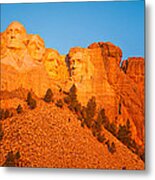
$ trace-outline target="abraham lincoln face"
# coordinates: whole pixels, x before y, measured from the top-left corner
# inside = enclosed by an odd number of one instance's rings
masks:
[[[6,30],[6,46],[9,48],[17,49],[21,49],[25,47],[24,41],[26,37],[26,30],[23,25],[18,22],[14,22],[10,24]]]
[[[71,77],[77,82],[79,82],[83,79],[81,79],[85,73],[86,66],[84,57],[82,52],[78,52],[74,54],[73,55],[69,60],[69,65]]]

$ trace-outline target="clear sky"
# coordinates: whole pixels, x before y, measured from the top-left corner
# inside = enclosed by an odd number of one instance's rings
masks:
[[[38,34],[44,39],[46,47],[50,48],[54,48],[58,50],[61,54],[67,54],[70,48],[77,46],[86,47],[90,44],[94,42],[104,41],[103,42],[109,41],[120,47],[123,51],[123,59],[133,56],[140,56],[144,57],[144,1],[129,1],[127,2],[91,2],[57,3],[42,3],[10,4],[1,4],[1,32],[5,30],[9,24],[13,21],[18,21],[22,23],[25,27],[28,34]]]

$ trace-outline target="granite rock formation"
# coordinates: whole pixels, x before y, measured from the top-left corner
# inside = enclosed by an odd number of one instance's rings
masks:
[[[106,114],[109,118],[110,122],[114,122],[117,126],[125,124],[128,118],[131,124],[132,136],[137,144],[144,146],[144,58],[129,58],[122,62],[122,66],[120,66],[122,59],[122,50],[117,46],[109,42],[104,42],[94,43],[85,48],[77,47],[71,48],[68,54],[63,56],[59,54],[56,50],[50,48],[46,48],[43,39],[38,35],[33,35],[27,34],[26,29],[18,22],[12,22],[5,31],[0,34],[1,40],[1,91],[12,91],[21,88],[31,90],[39,97],[43,97],[47,89],[50,88],[64,89],[68,92],[72,85],[75,84],[77,88],[78,101],[85,105],[92,96],[95,96],[97,101],[98,109],[102,107],[106,110]]]
[[[111,122],[114,122],[117,126],[125,124],[128,119],[129,119],[131,126],[133,139],[140,145],[144,145],[144,95],[140,95],[144,93],[144,78],[140,78],[145,74],[142,68],[139,75],[140,81],[132,81],[133,77],[129,74],[130,70],[128,69],[126,73],[122,69],[120,66],[122,56],[122,52],[120,48],[110,43],[98,42],[100,43],[94,43],[88,46],[88,48],[72,48],[68,54],[70,71],[71,71],[70,76],[73,77],[77,84],[78,94],[79,101],[85,104],[92,96],[96,96],[98,107],[104,107],[105,111]],[[89,71],[90,76],[87,74],[88,70],[84,69],[85,65],[78,65],[78,62],[86,62],[84,61],[90,62],[90,66]],[[79,73],[86,80],[79,83]],[[140,57],[140,62],[144,64],[144,59]],[[77,68],[79,67],[78,73],[74,73]],[[72,66],[73,62],[77,67]],[[142,64],[140,67],[143,68]]]

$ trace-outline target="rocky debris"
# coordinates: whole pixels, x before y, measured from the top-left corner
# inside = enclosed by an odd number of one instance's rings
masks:
[[[23,112],[17,116],[15,116],[4,121],[2,121],[2,128],[4,132],[3,138],[0,142],[1,151],[0,152],[0,165],[4,164],[7,155],[10,151],[14,153],[18,152],[20,153],[20,157],[18,161],[18,166],[23,167],[41,167],[64,168],[88,168],[111,169],[121,169],[125,166],[127,170],[128,169],[144,169],[144,164],[137,155],[134,154],[126,147],[108,132],[104,128],[104,133],[106,138],[111,142],[115,142],[116,153],[111,154],[107,148],[107,146],[97,141],[89,129],[81,127],[81,123],[76,119],[74,114],[72,113],[65,107],[61,109],[57,107],[52,103],[48,104],[42,101],[37,101],[37,106],[34,110],[30,110]]]

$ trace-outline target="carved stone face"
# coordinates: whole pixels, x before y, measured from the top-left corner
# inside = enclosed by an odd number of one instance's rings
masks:
[[[85,75],[85,69],[86,63],[85,65],[84,57],[82,52],[78,52],[76,53],[71,57],[69,61],[70,71],[72,78],[76,81],[81,81],[81,78],[84,73]]]
[[[59,76],[58,75],[58,70],[60,62],[60,57],[57,51],[51,49],[47,49],[45,56],[44,64],[45,68],[50,76],[51,77]]]
[[[29,53],[32,58],[37,61],[40,62],[42,61],[44,53],[45,53],[45,48],[44,41],[37,35],[31,35],[27,46],[28,50]]]
[[[23,25],[18,22],[14,22],[10,24],[6,30],[6,44],[8,48],[21,49],[25,47],[24,41],[26,37],[26,31]]]

